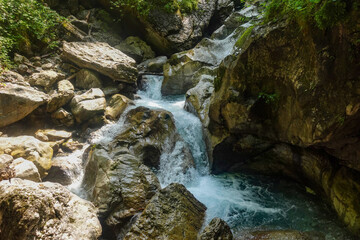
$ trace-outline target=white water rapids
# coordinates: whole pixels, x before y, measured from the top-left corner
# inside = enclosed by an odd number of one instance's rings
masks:
[[[232,229],[235,236],[240,236],[248,231],[257,230],[291,229],[303,231],[317,231],[325,234],[327,240],[340,240],[352,239],[344,228],[324,205],[315,201],[315,197],[305,193],[301,187],[293,183],[257,176],[251,176],[244,174],[230,174],[214,175],[210,174],[209,169],[205,143],[203,138],[201,121],[195,116],[184,110],[185,96],[162,97],[161,92],[162,76],[149,76],[146,91],[138,91],[139,98],[131,108],[142,106],[154,109],[165,109],[173,114],[178,132],[186,143],[179,141],[173,151],[161,154],[160,168],[157,174],[163,188],[173,182],[183,183],[196,198],[207,206],[205,225],[214,217],[219,217],[225,220]],[[116,123],[106,125],[99,130],[93,133],[91,143],[105,143],[110,141],[121,132],[124,122],[124,116]],[[191,168],[184,174],[181,165],[182,161],[181,144],[188,144],[195,161],[195,168]],[[81,184],[81,174],[69,188],[74,192],[81,195],[80,182]],[[126,115],[125,111],[122,116]]]

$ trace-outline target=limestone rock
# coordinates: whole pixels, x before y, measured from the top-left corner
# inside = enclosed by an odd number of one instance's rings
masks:
[[[72,92],[74,91],[74,87],[72,83],[68,80],[62,80],[58,82],[58,92],[62,93],[67,92]]]
[[[69,192],[66,188],[61,185],[47,182],[41,183],[35,183],[30,181],[18,179],[12,179],[11,183],[7,181],[0,182],[0,216],[2,216],[0,222],[0,239],[7,239],[18,240],[35,238],[40,240],[51,239],[73,239],[96,240],[101,234],[101,226],[97,218],[94,206],[90,203]]]
[[[49,91],[50,89],[57,81],[62,80],[64,79],[65,75],[61,73],[58,73],[52,70],[43,70],[45,71],[40,71],[42,72],[32,74],[29,79],[29,83],[33,86],[40,86],[45,88],[45,90]]]
[[[70,104],[71,110],[77,122],[80,123],[87,121],[92,120],[93,117],[101,115],[104,113],[106,106],[106,101],[104,97],[105,96],[103,92],[99,89],[98,88],[94,88],[80,95],[76,95],[72,100]]]
[[[135,239],[197,239],[197,235],[202,225],[205,215],[206,207],[195,198],[183,185],[179,184],[173,183],[158,192],[151,200],[125,237],[124,240]]]
[[[72,160],[73,159],[61,156],[57,156],[53,158],[52,168],[48,171],[48,175],[42,181],[46,181],[58,183],[65,186],[70,185],[75,177],[79,175],[81,170],[79,168]]]
[[[94,70],[102,74],[107,76],[116,81],[120,81],[128,83],[135,83],[137,76],[137,72],[135,60],[129,57],[120,51],[112,47],[106,43],[96,42],[97,43],[83,42],[72,42],[70,43],[64,42],[63,47],[63,53],[62,57],[70,61],[83,68],[86,68]]]
[[[85,69],[81,69],[76,75],[76,87],[78,87],[82,89],[101,88],[102,88],[102,83],[97,73],[90,70]]]
[[[20,120],[25,117],[46,101],[47,95],[30,87],[27,87],[9,83],[7,83],[5,87],[0,87],[0,128]]]
[[[33,162],[38,169],[40,174],[42,178],[46,176],[47,172],[51,167],[52,162],[53,150],[49,143],[42,142],[33,137],[29,136],[22,136],[18,137],[0,137],[0,154],[5,154],[3,153],[9,154],[14,157],[17,158],[21,157],[25,159]]]
[[[133,102],[131,100],[124,96],[119,94],[116,94],[112,96],[105,110],[105,117],[112,120],[117,120],[124,111],[128,106],[133,104]]]
[[[5,168],[5,167],[10,165],[13,160],[13,157],[11,155],[5,154],[0,154],[0,169]]]
[[[133,58],[138,62],[142,62],[144,61],[155,57],[155,53],[152,51],[151,47],[146,44],[146,42],[145,42],[138,37],[135,37],[131,36],[127,38],[122,43],[116,46],[115,47],[127,55]]]
[[[51,113],[68,104],[73,97],[74,96],[74,92],[73,91],[69,91],[63,92],[51,91],[53,92],[49,93],[50,96],[47,105],[47,109],[46,107],[47,112]]]
[[[106,221],[107,225],[113,228],[116,234],[127,224],[131,217],[143,210],[151,198],[160,187],[159,181],[153,172],[147,167],[141,163],[141,161],[129,153],[127,149],[119,150],[115,153],[109,153],[101,146],[97,146],[90,152],[90,159],[86,167],[83,183],[84,188],[89,194],[89,198],[99,210],[100,217]]]
[[[37,138],[42,141],[56,141],[69,139],[72,135],[72,134],[73,133],[62,130],[48,129],[39,129],[35,134],[36,138]]]
[[[64,125],[68,127],[73,126],[75,122],[75,120],[72,114],[65,110],[66,109],[61,108],[51,114],[51,117],[54,123],[58,125]]]
[[[36,182],[41,182],[40,174],[39,174],[38,170],[33,162],[26,160],[22,158],[17,158],[11,163],[10,167],[14,169],[15,173],[15,177],[18,178],[26,180],[28,180]]]
[[[199,240],[232,240],[233,238],[232,232],[231,232],[230,228],[225,221],[219,218],[215,218],[213,219],[212,219],[208,226],[205,227],[198,239]]]
[[[163,71],[163,67],[165,64],[167,60],[167,57],[165,56],[160,56],[155,58],[147,60],[143,62],[138,65],[138,70],[143,73],[162,73]]]

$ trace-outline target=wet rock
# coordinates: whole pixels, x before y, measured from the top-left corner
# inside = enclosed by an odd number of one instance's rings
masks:
[[[106,107],[106,102],[104,93],[98,88],[94,88],[80,95],[77,95],[72,99],[70,104],[71,110],[78,124],[90,120],[94,117],[103,115],[104,112]]]
[[[38,107],[46,101],[47,95],[31,87],[27,87],[9,83],[7,83],[5,87],[0,87],[0,128],[10,124],[18,121],[22,119],[32,112]]]
[[[94,70],[116,81],[120,81],[128,83],[134,83],[137,77],[137,73],[136,64],[134,60],[118,50],[105,43],[98,42],[94,43],[84,42],[73,42],[69,43],[65,42],[63,46],[64,51],[62,57],[65,59],[70,61],[83,68],[86,68]]]
[[[102,83],[98,74],[97,73],[90,70],[85,69],[81,69],[76,75],[76,87],[78,87],[82,89],[101,88],[102,88]]]
[[[38,170],[33,162],[26,160],[22,158],[18,158],[14,160],[13,160],[10,166],[15,172],[15,177],[18,178],[26,180],[28,180],[36,182],[41,182],[40,174],[39,174]]]
[[[83,185],[85,189],[89,194],[89,198],[99,210],[100,217],[113,229],[115,233],[119,234],[126,223],[137,213],[141,212],[145,207],[151,198],[160,187],[159,181],[153,172],[147,167],[141,163],[141,161],[129,153],[127,149],[118,150],[114,152],[109,152],[101,146],[97,146],[91,150],[89,162],[86,167]]]
[[[211,222],[204,229],[200,235],[198,239],[199,240],[232,240],[233,238],[232,232],[231,232],[230,228],[225,221],[219,218],[215,218],[211,220]]]
[[[65,78],[65,75],[61,73],[58,73],[52,70],[43,70],[45,71],[40,71],[42,72],[32,74],[29,78],[29,81],[30,85],[35,86],[39,86],[44,87],[45,91],[49,91],[51,88],[56,82]]]
[[[46,129],[42,130],[38,130],[35,134],[36,138],[42,141],[56,141],[68,139],[73,135],[71,134],[73,133],[62,130],[49,129]]]
[[[3,219],[0,223],[0,239],[12,239],[17,240],[33,238],[40,239],[97,239],[101,234],[101,227],[96,215],[96,211],[93,205],[71,193],[64,187],[59,184],[49,183],[50,182],[36,183],[30,181],[18,179],[12,179],[11,183],[7,181],[0,182],[0,215]]]
[[[117,120],[127,107],[134,104],[131,100],[124,96],[119,94],[117,94],[112,96],[105,110],[105,117],[108,119],[113,120]]]
[[[62,108],[58,109],[58,110],[51,114],[51,117],[54,123],[58,125],[63,125],[69,127],[73,126],[75,124],[75,120],[72,114],[69,112]]]
[[[146,165],[150,167],[158,169],[160,162],[160,157],[162,153],[172,153],[176,146],[180,149],[177,149],[182,158],[182,164],[181,166],[184,172],[191,167],[194,166],[194,161],[188,147],[177,132],[172,114],[170,112],[163,110],[153,110],[143,107],[138,107],[129,111],[126,116],[126,125],[123,131],[117,135],[113,142],[113,144],[127,148]]]
[[[155,58],[147,60],[143,62],[138,65],[138,70],[143,73],[162,73],[163,71],[163,67],[165,64],[167,60],[167,57],[165,56],[160,56]]]
[[[195,198],[183,185],[179,184],[173,183],[158,192],[150,201],[142,213],[138,218],[127,234],[124,239],[179,239],[197,239],[197,235],[202,225],[205,215],[206,207]]]
[[[42,180],[52,182],[59,183],[62,185],[66,186],[71,184],[73,180],[80,172],[79,166],[78,166],[68,158],[59,156],[54,158],[53,161],[51,169],[48,171],[48,175]]]
[[[21,157],[34,163],[38,169],[40,174],[42,178],[46,176],[47,172],[51,167],[52,162],[53,150],[49,143],[42,142],[33,137],[29,136],[22,136],[18,137],[0,137],[0,155],[5,153],[17,158]]]
[[[155,57],[155,53],[152,51],[151,47],[146,44],[146,42],[145,42],[138,37],[135,37],[131,36],[127,38],[122,43],[114,47],[118,49],[127,55],[131,57],[137,61],[138,63]]]

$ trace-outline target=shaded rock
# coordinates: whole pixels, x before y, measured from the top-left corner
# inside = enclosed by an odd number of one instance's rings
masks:
[[[197,235],[202,225],[205,215],[206,207],[195,198],[183,185],[179,184],[173,183],[158,192],[150,201],[142,213],[138,218],[127,234],[124,239],[197,239]]]
[[[73,135],[71,134],[73,133],[62,130],[47,129],[41,130],[40,128],[35,134],[36,138],[42,141],[56,141],[68,139]]]
[[[165,56],[160,56],[155,58],[147,60],[143,62],[138,65],[138,70],[143,73],[148,73],[146,72],[155,73],[162,73],[163,71],[163,67],[165,64],[167,60],[167,57]]]
[[[29,80],[30,85],[34,86],[38,86],[45,87],[43,88],[47,91],[49,91],[51,88],[56,82],[65,78],[65,75],[61,73],[58,73],[52,70],[45,70],[38,73],[35,73],[30,76],[28,82]]]
[[[204,229],[198,238],[198,240],[232,240],[233,238],[232,232],[231,232],[230,228],[225,221],[219,218],[215,218],[211,220],[211,222]]]
[[[118,150],[115,152],[110,153],[101,146],[97,146],[91,150],[89,162],[86,167],[83,183],[84,188],[89,194],[89,198],[95,205],[98,208],[100,217],[105,220],[106,224],[112,228],[118,235],[121,230],[135,214],[141,212],[145,207],[151,198],[160,187],[159,181],[153,172],[147,167],[141,163],[141,161],[129,153],[127,149]]]
[[[18,137],[0,137],[0,155],[5,153],[17,158],[21,157],[34,163],[38,169],[40,174],[42,178],[46,176],[47,172],[51,167],[52,162],[53,150],[49,143],[42,142],[33,137],[29,136],[22,136]]]
[[[104,113],[106,106],[106,102],[104,93],[98,88],[94,88],[80,95],[77,95],[72,99],[70,104],[71,110],[78,124],[79,123],[83,123],[81,122],[92,120],[92,118],[96,116],[100,116]]]
[[[127,38],[122,43],[114,47],[118,49],[127,55],[131,57],[137,61],[135,62],[142,62],[144,61],[155,57],[155,53],[152,51],[151,47],[146,44],[146,42],[145,42],[138,37],[135,37],[131,36]]]
[[[18,178],[26,180],[28,180],[36,182],[41,182],[40,174],[39,174],[38,170],[33,162],[26,160],[22,158],[18,158],[11,162],[11,164],[10,167],[14,169],[15,173],[15,177]]]
[[[82,89],[101,88],[102,88],[102,83],[97,73],[90,70],[85,69],[81,69],[76,75],[76,87],[78,87]]]
[[[26,87],[14,84],[8,83],[4,87],[0,87],[0,127],[3,127],[12,123],[19,121],[25,117],[46,101],[47,95],[30,87]]]
[[[54,123],[58,125],[63,125],[69,127],[74,125],[75,121],[75,120],[72,114],[65,110],[66,109],[61,108],[51,114],[51,117]]]
[[[93,205],[71,193],[66,188],[61,185],[47,182],[43,183],[35,183],[30,181],[18,179],[12,179],[11,183],[4,181],[0,182],[0,216],[2,216],[0,223],[0,238],[17,240],[34,238],[39,239],[97,239],[101,234],[101,227],[96,215],[96,211]]]
[[[42,180],[52,182],[59,183],[66,186],[71,184],[75,176],[78,176],[81,170],[79,168],[75,163],[71,161],[73,159],[69,158],[60,156],[54,158],[53,161],[51,169],[48,171],[48,175]]]
[[[71,99],[72,99],[74,95],[74,91],[69,91],[63,92],[51,91],[53,92],[49,93],[50,96],[47,105],[47,109],[46,107],[47,112],[51,113],[55,111],[69,103]]]
[[[98,42],[94,43],[84,42],[72,42],[70,43],[64,42],[63,47],[64,51],[62,57],[70,61],[83,68],[86,68],[94,70],[116,81],[120,81],[130,83],[134,83],[137,77],[137,73],[136,64],[134,60],[118,50],[105,43]]]
[[[115,120],[119,118],[120,116],[129,105],[133,105],[134,104],[131,100],[124,96],[119,94],[117,94],[112,96],[105,110],[105,117],[108,119]]]

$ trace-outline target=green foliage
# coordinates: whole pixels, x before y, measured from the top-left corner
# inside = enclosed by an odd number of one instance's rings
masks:
[[[0,56],[0,61],[5,65],[9,65],[10,62],[9,57],[9,53],[15,50],[18,50],[25,45],[30,45],[32,41],[47,44],[51,44],[51,47],[56,47],[56,43],[52,42],[56,39],[56,33],[55,29],[63,19],[54,11],[43,5],[43,3],[37,0],[0,0],[0,47],[1,51]]]
[[[279,99],[279,94],[275,93],[271,94],[263,92],[260,92],[258,96],[259,99],[263,99],[267,104],[274,103],[276,103]]]
[[[245,42],[251,34],[253,29],[254,29],[255,26],[254,25],[246,29],[240,37],[235,44],[236,47],[238,48],[242,47]]]
[[[197,9],[198,0],[112,0],[112,6],[120,11],[120,12],[125,9],[130,10],[134,10],[142,16],[147,16],[149,12],[154,9],[160,9],[170,13],[178,11],[179,9],[181,13],[189,13],[196,9]]]
[[[346,17],[346,11],[347,5],[346,0],[269,0],[265,8],[265,17],[266,21],[273,21],[286,16],[291,19],[296,20],[301,23],[306,22],[314,23],[321,29],[323,29],[331,27]]]

